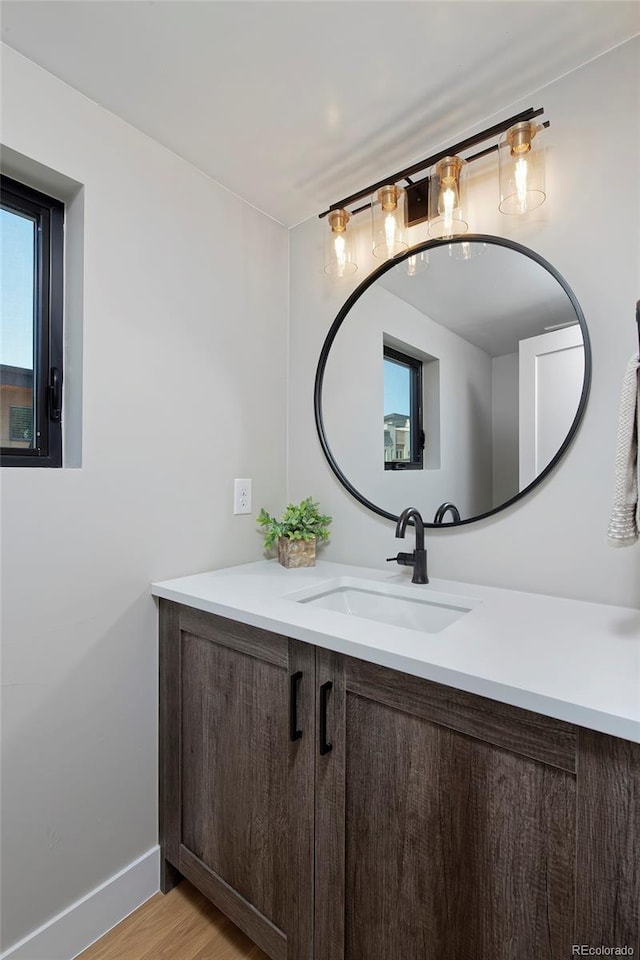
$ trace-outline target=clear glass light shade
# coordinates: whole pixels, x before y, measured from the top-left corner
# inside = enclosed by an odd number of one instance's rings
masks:
[[[409,248],[406,234],[405,213],[406,194],[404,190],[394,185],[389,185],[380,189],[372,198],[371,206],[372,224],[372,251],[374,256],[385,261],[404,252]]]
[[[458,157],[444,157],[436,166],[430,182],[429,213],[429,223],[428,228],[429,236],[435,239],[447,239],[466,233],[468,229],[468,224],[463,215],[465,186],[463,173],[465,161]]]
[[[353,253],[351,238],[348,229],[348,223],[351,218],[349,213],[344,209],[330,211],[327,217],[328,224],[323,226],[325,233],[325,243],[324,272],[330,275],[340,277],[355,273],[357,269],[357,264]]]
[[[470,260],[482,255],[486,250],[486,244],[484,243],[462,241],[462,242],[453,243],[449,245],[449,256],[454,259],[465,261]]]
[[[429,252],[424,250],[407,257],[402,266],[406,275],[410,277],[425,273],[429,267]],[[400,268],[399,264],[396,269]]]
[[[500,212],[510,215],[524,214],[541,205],[546,198],[545,182],[544,149],[535,136],[543,127],[527,121],[515,125],[509,129],[499,147]]]

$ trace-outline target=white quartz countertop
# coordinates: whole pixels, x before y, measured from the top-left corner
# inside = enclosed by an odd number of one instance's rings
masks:
[[[435,579],[426,585],[412,585],[409,571],[376,570],[320,561],[313,568],[285,569],[273,559],[152,584],[153,595],[262,628],[338,652],[619,737],[640,743],[640,610]],[[472,610],[437,633],[428,633],[324,609],[292,599],[287,595],[323,585],[342,576],[408,588],[420,596],[442,593],[476,600]]]

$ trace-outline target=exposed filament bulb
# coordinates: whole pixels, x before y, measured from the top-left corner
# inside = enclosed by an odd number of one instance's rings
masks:
[[[334,238],[334,252],[336,264],[336,272],[338,276],[343,276],[344,274],[346,262],[346,244],[344,236],[341,234],[336,234]]]
[[[384,228],[386,244],[389,256],[393,255],[393,252],[396,240],[396,223],[395,216],[389,213],[385,217]]]
[[[518,208],[520,213],[525,213],[527,209],[528,177],[528,162],[526,156],[520,156],[516,162],[514,175],[517,195]]]
[[[449,235],[452,230],[454,211],[458,205],[457,191],[454,185],[447,185],[440,189],[438,208],[439,213],[444,216],[444,231],[445,235]]]

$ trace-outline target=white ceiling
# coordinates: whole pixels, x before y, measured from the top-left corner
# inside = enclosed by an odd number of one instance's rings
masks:
[[[473,243],[474,256],[466,261],[453,258],[447,244],[429,251],[430,265],[424,274],[408,277],[404,262],[385,273],[369,290],[375,293],[377,283],[424,314],[493,357],[517,353],[520,340],[542,334],[548,327],[578,323],[574,307],[559,282],[543,267],[532,259],[510,248],[489,244]],[[363,298],[366,304],[368,290]]]
[[[8,0],[1,5],[3,41],[172,150],[286,226],[312,216],[343,197],[455,140],[459,134],[498,111],[506,117],[508,105],[639,32],[640,3],[614,0],[300,0],[34,0]],[[542,95],[528,106],[544,105]]]

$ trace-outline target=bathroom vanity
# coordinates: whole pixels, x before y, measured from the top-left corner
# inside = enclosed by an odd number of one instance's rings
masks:
[[[153,585],[160,602],[160,824],[164,893],[184,875],[275,960],[560,960],[571,957],[573,944],[640,948],[640,611],[442,581],[413,586],[406,575],[321,562],[314,568],[288,570],[266,561]]]

